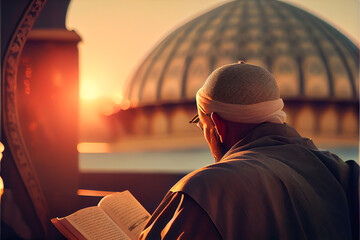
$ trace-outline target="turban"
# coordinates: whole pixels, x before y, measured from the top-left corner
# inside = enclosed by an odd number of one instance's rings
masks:
[[[197,92],[196,99],[199,110],[200,109],[205,113],[209,113],[214,112],[224,119],[234,122],[249,123],[260,123],[265,122],[280,123],[284,123],[286,116],[285,112],[282,110],[284,106],[283,100],[280,98],[275,100],[265,101],[253,104],[249,104],[245,105],[241,104],[235,104],[225,103],[218,101],[214,100],[210,97],[205,94],[202,88]]]
[[[209,113],[214,112],[224,119],[234,122],[247,123],[260,123],[265,122],[284,123],[287,115],[282,110],[284,106],[283,100],[280,97],[279,90],[276,81],[270,72],[263,68],[255,65],[247,64],[242,61],[236,64],[229,64],[218,68],[210,74],[204,84],[199,90],[196,95],[197,107],[205,113]],[[196,116],[189,122],[197,122],[197,116]]]

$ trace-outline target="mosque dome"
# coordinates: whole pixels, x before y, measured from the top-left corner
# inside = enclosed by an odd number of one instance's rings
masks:
[[[311,137],[317,145],[333,151],[349,158],[358,159],[359,131],[359,48],[344,35],[324,21],[301,9],[277,0],[237,0],[227,2],[197,17],[174,30],[157,45],[153,49],[139,65],[124,90],[124,97],[130,101],[130,107],[116,113],[116,133],[115,140],[118,151],[186,150],[207,147],[202,133],[191,124],[186,124],[197,112],[195,101],[196,92],[203,84],[210,73],[217,67],[242,60],[266,68],[275,76],[285,103],[286,123],[295,128],[303,137]]]
[[[359,97],[359,81],[358,77],[359,67],[359,50],[357,46],[332,26],[315,16],[301,9],[280,1],[272,0],[238,0],[226,3],[188,22],[171,33],[158,44],[148,55],[135,72],[128,82],[124,94],[134,107],[175,103],[194,102],[196,91],[200,88],[211,71],[222,65],[243,60],[249,63],[262,66],[270,71],[277,79],[283,100],[318,101],[334,101],[357,102]]]

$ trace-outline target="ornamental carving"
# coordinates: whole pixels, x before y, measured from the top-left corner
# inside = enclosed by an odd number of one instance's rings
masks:
[[[48,220],[48,210],[44,195],[39,181],[28,153],[20,128],[18,116],[18,108],[16,100],[16,85],[17,73],[21,54],[30,31],[44,6],[47,0],[32,0],[28,6],[10,41],[3,63],[2,87],[3,115],[3,123],[5,135],[11,153],[19,173],[31,199],[35,210],[40,220],[45,231]]]

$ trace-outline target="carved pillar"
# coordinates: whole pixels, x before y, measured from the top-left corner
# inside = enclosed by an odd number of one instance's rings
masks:
[[[20,20],[13,33],[6,51],[2,67],[2,116],[3,120],[2,129],[6,135],[1,138],[5,143],[7,153],[4,153],[8,160],[15,164],[17,172],[8,173],[8,179],[12,179],[18,174],[24,185],[27,193],[30,198],[36,214],[46,235],[48,212],[47,205],[38,179],[36,174],[21,132],[18,116],[18,106],[16,100],[16,82],[19,63],[22,51],[30,31],[41,11],[46,1],[34,0],[29,2],[25,10],[24,14],[19,16]],[[2,168],[2,177],[9,169]],[[5,188],[7,183],[5,179]],[[13,186],[19,186],[13,183]]]
[[[1,175],[4,179],[5,190],[2,200],[6,199],[8,204],[3,208],[4,201],[1,202],[3,212],[11,213],[15,219],[16,212],[9,210],[9,206],[13,206],[21,216],[18,223],[9,224],[2,215],[2,232],[6,228],[12,231],[18,226],[27,223],[27,230],[32,233],[25,233],[19,228],[14,232],[21,237],[26,238],[31,234],[31,239],[56,239],[57,233],[51,230],[50,218],[68,214],[78,208],[78,197],[76,193],[78,186],[78,156],[76,147],[78,140],[78,55],[77,44],[81,39],[76,33],[65,29],[65,17],[69,0],[57,1],[49,1],[44,8],[46,0],[23,0],[15,1],[7,0],[1,2],[2,20],[2,38],[7,40],[7,45],[1,43],[6,52],[2,52],[2,111],[1,140],[5,146],[5,150],[1,168]],[[41,21],[37,25],[37,29],[31,29],[39,15]],[[17,10],[21,5],[24,10]],[[14,29],[8,29],[12,24]]]

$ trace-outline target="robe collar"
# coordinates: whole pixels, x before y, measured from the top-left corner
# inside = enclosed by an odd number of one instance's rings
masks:
[[[267,122],[261,124],[253,129],[243,138],[234,145],[230,149],[223,157],[220,161],[222,161],[230,155],[235,152],[251,150],[251,149],[259,147],[265,147],[282,145],[287,144],[300,144],[305,146],[310,149],[317,150],[317,148],[314,144],[310,138],[302,137],[296,130],[285,123],[283,124],[271,123]]]

